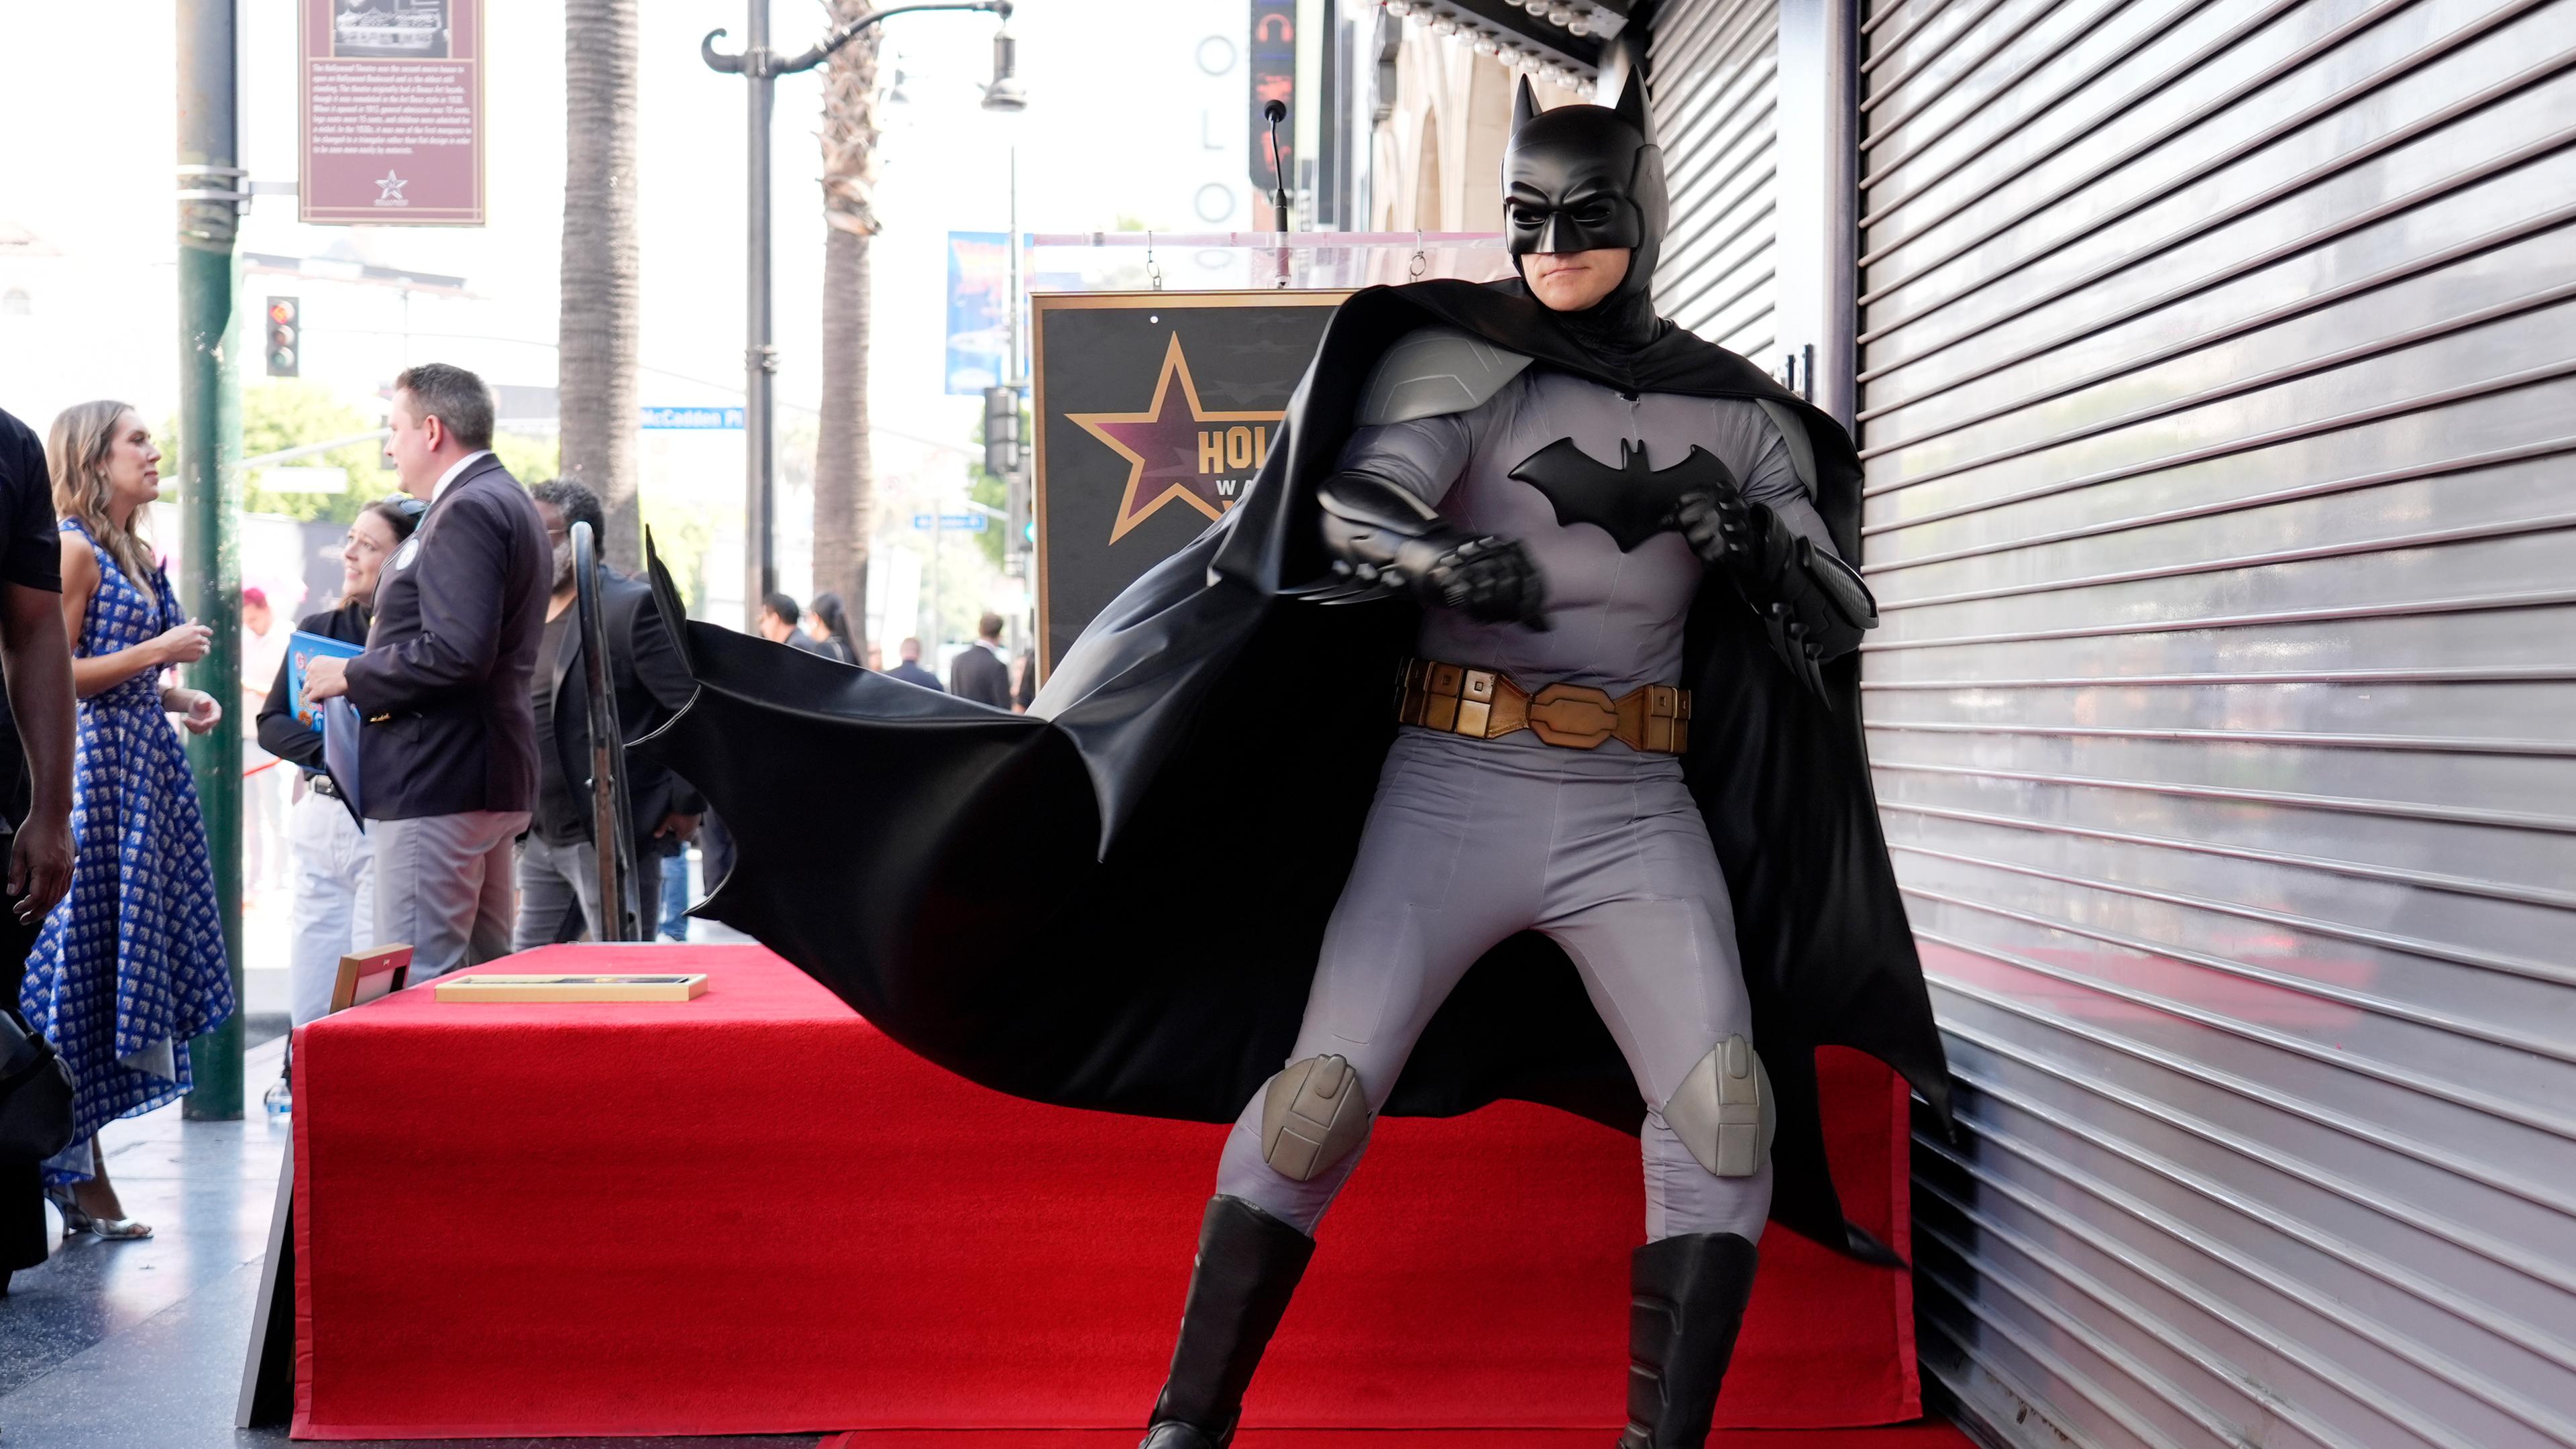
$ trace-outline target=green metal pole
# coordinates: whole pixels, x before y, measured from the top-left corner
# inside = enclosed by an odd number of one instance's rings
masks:
[[[241,416],[234,364],[243,333],[236,312],[235,246],[240,194],[247,191],[237,157],[235,0],[178,0],[178,95],[181,502],[185,539],[182,602],[192,620],[212,628],[212,648],[185,673],[190,687],[209,693],[227,712],[218,728],[187,743],[204,819],[236,1009],[221,1026],[189,1043],[194,1089],[183,1105],[186,1118],[236,1121],[244,1115],[241,928],[242,842],[240,722],[240,574],[235,522],[241,509]]]

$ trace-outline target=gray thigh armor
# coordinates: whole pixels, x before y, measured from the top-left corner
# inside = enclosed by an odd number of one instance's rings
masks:
[[[1562,945],[1632,1069],[1641,1097],[1704,1172],[1742,1187],[1700,1194],[1768,1197],[1769,1103],[1736,954],[1731,902],[1698,811],[1672,758],[1481,741],[1404,729],[1391,750],[1349,881],[1331,919],[1291,1062],[1248,1103],[1226,1148],[1218,1186],[1310,1231],[1358,1157],[1423,1028],[1474,962],[1511,934],[1535,928]],[[1728,1213],[1759,1225],[1762,1204],[1746,1202]]]

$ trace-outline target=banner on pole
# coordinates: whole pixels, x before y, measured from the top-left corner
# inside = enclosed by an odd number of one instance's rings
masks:
[[[302,134],[298,189],[300,221],[320,224],[479,225],[484,222],[483,0],[299,0]]]
[[[1034,509],[1040,660],[1049,671],[1088,623],[1138,576],[1185,545],[1234,505],[1259,471],[1284,410],[1343,291],[1041,293],[1034,296]]]

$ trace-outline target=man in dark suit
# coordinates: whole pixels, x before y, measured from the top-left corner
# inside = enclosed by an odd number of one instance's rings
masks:
[[[936,691],[945,692],[936,675],[921,665],[922,644],[918,638],[905,638],[899,646],[899,663],[894,669],[886,671],[888,677]]]
[[[534,691],[541,775],[536,807],[518,856],[519,913],[513,941],[522,950],[580,936],[585,922],[593,939],[606,939],[599,883],[588,667],[579,616],[571,526],[585,522],[604,549],[604,509],[595,493],[579,482],[557,479],[530,491],[554,551],[554,581]],[[620,731],[628,742],[650,733],[686,704],[695,685],[646,583],[605,569],[600,601],[608,641],[607,660]],[[618,767],[628,802],[636,868],[634,890],[647,938],[658,921],[663,860],[694,833],[704,806],[686,782],[638,752],[624,751]]]
[[[773,592],[764,596],[757,631],[765,638],[806,652],[829,655],[823,645],[800,628],[803,612],[796,599],[782,592]]]
[[[6,708],[0,708],[0,854],[7,860],[6,899],[0,901],[0,970],[10,984],[0,1003],[23,1033],[27,1023],[16,1014],[19,978],[40,924],[69,886],[72,855],[71,821],[75,707],[68,638],[62,625],[59,550],[46,458],[31,429],[7,412],[0,412],[0,672],[5,672]],[[0,1163],[0,1295],[5,1295],[11,1273],[44,1264],[51,1249],[38,1162]]]
[[[357,788],[376,854],[376,924],[380,941],[414,946],[414,981],[509,952],[513,900],[513,840],[527,827],[539,783],[532,691],[553,569],[545,530],[526,491],[489,451],[494,415],[491,394],[476,375],[454,366],[426,363],[398,376],[386,449],[406,491],[430,504],[418,528],[386,564],[366,651],[352,661],[314,660],[305,695],[319,701],[345,692],[361,717]]]
[[[999,642],[1004,620],[997,613],[985,612],[979,620],[979,638],[976,644],[961,651],[951,663],[950,692],[954,695],[1005,710],[1012,708],[1010,672]]]

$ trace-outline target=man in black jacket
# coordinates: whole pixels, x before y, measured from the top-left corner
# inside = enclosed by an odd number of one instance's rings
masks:
[[[986,611],[979,620],[979,638],[976,644],[960,651],[951,664],[950,693],[1006,711],[1012,707],[1010,673],[1001,651],[1000,636],[1004,622],[998,614]]]
[[[0,901],[0,965],[12,984],[0,1007],[15,1017],[16,983],[39,925],[69,886],[72,853],[71,814],[75,707],[67,636],[61,625],[59,547],[44,452],[29,427],[0,411],[0,669],[6,669],[6,708],[0,708],[0,856],[7,860],[6,901]],[[45,1263],[50,1247],[37,1162],[0,1164],[0,1296],[13,1272]]]
[[[934,691],[945,692],[936,675],[921,665],[922,644],[919,638],[907,638],[901,641],[899,648],[899,663],[895,668],[885,671],[888,677]]]
[[[538,485],[531,494],[554,550],[553,579],[534,692],[541,776],[537,802],[516,868],[521,903],[513,943],[521,950],[579,937],[585,921],[593,939],[606,939],[599,884],[587,665],[580,625],[570,528],[574,523],[589,523],[595,541],[604,546],[604,510],[596,494],[580,482],[558,480]],[[649,585],[606,570],[601,601],[609,641],[608,664],[622,734],[630,741],[650,732],[687,703],[694,685],[653,602]],[[633,829],[638,909],[658,915],[663,859],[693,834],[704,807],[683,779],[639,754],[623,753],[620,768]]]
[[[425,363],[398,376],[386,454],[395,461],[405,491],[430,504],[418,529],[387,564],[366,652],[352,661],[316,660],[308,671],[307,699],[348,695],[361,718],[357,788],[362,815],[375,824],[378,937],[414,946],[414,981],[508,952],[513,900],[512,841],[526,829],[536,796],[537,766],[532,691],[553,566],[545,531],[525,490],[489,451],[494,415],[491,394],[476,375],[454,366]]]

